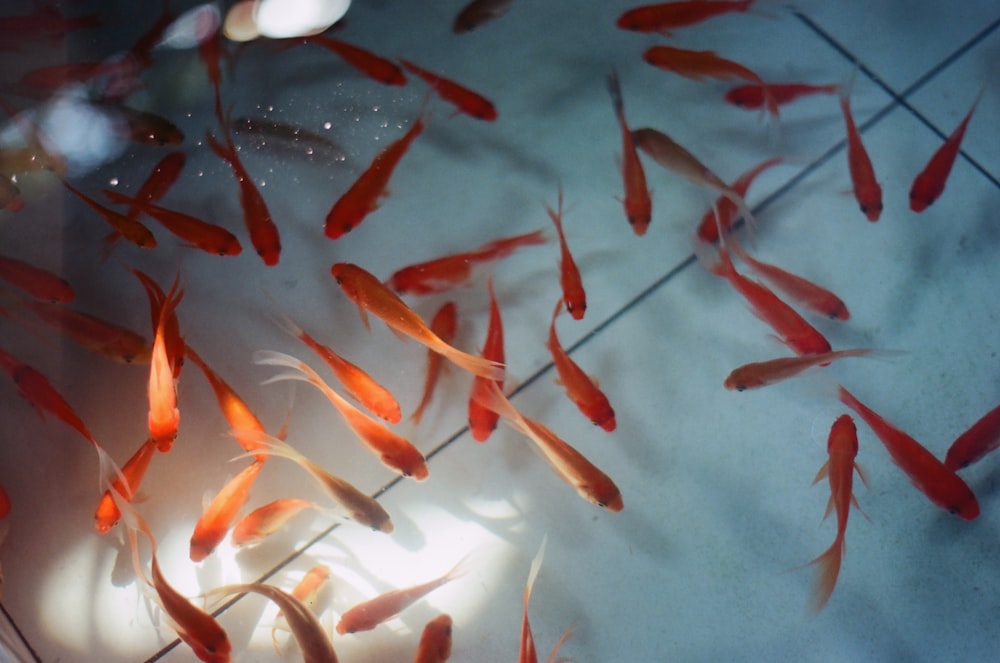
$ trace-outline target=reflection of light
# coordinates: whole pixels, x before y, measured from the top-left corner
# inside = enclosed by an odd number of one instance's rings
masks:
[[[220,14],[218,9],[213,3],[207,3],[194,8],[184,13],[169,25],[157,47],[161,47],[173,49],[187,49],[195,47],[216,33],[220,22]]]
[[[224,25],[224,33],[230,39],[236,41],[248,41],[261,36],[272,38],[289,38],[309,35],[323,32],[345,15],[350,5],[350,0],[245,0],[234,5],[227,14]]]
[[[121,155],[125,149],[129,133],[122,118],[95,106],[74,94],[66,94],[60,96],[42,110],[39,116],[39,137],[48,152],[59,155],[66,161],[68,175],[79,176]]]

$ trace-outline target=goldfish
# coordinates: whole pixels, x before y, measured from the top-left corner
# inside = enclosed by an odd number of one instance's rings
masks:
[[[471,277],[473,266],[502,259],[512,254],[521,247],[544,244],[548,241],[541,229],[528,233],[492,240],[475,249],[407,266],[393,273],[385,283],[399,294],[425,295],[444,292],[466,281]]]
[[[302,511],[308,508],[321,509],[318,505],[310,501],[294,498],[281,498],[256,509],[236,523],[232,530],[230,541],[235,548],[259,543],[282,527]]]
[[[302,605],[311,610],[314,602],[330,575],[330,569],[322,564],[317,564],[309,569],[300,582],[291,591],[290,595],[299,601]],[[277,649],[276,633],[277,623],[272,628],[272,641]],[[284,616],[279,612],[275,619],[276,621]]]
[[[724,99],[728,103],[744,109],[753,110],[763,108],[767,101],[764,88],[779,106],[790,103],[804,96],[816,94],[837,94],[840,88],[839,84],[816,85],[804,83],[767,83],[763,86],[754,84],[735,87],[726,92]]]
[[[495,121],[498,115],[493,103],[481,95],[451,80],[422,68],[405,59],[400,60],[406,70],[424,80],[436,92],[439,97],[452,104],[461,112],[484,121]]]
[[[248,499],[250,490],[264,464],[264,460],[256,460],[230,480],[209,504],[196,524],[190,540],[189,557],[194,562],[201,562],[212,553],[232,527],[240,510]]]
[[[388,533],[393,532],[393,525],[389,515],[378,501],[365,494],[348,482],[326,471],[292,447],[278,439],[261,432],[251,431],[234,431],[233,435],[244,434],[253,436],[259,448],[253,454],[274,455],[284,457],[298,464],[314,478],[326,494],[346,511],[345,517],[373,530]]]
[[[150,344],[145,338],[133,331],[84,312],[65,307],[25,300],[21,302],[21,306],[28,309],[38,319],[61,332],[74,342],[88,350],[121,362],[143,364],[150,360],[152,350]]]
[[[465,556],[453,568],[440,577],[408,588],[391,591],[354,606],[344,613],[336,626],[336,632],[341,635],[371,630],[380,624],[394,617],[414,603],[436,589],[464,575],[469,556]]]
[[[184,362],[186,346],[181,335],[175,309],[170,311],[164,323],[164,344],[168,361],[174,380],[177,380]],[[149,299],[152,327],[154,331],[159,327],[160,315],[168,296],[154,280],[138,268],[129,270],[139,279]],[[175,283],[180,279],[178,275]]]
[[[292,336],[299,339],[324,360],[350,395],[372,413],[390,423],[398,423],[401,419],[401,409],[396,399],[389,390],[384,387],[362,369],[342,357],[326,346],[320,343],[299,327],[289,317],[275,312],[275,321]]]
[[[828,365],[832,361],[849,357],[865,357],[876,351],[865,348],[858,348],[793,357],[784,357],[761,362],[748,363],[733,370],[724,381],[724,387],[729,390],[742,391],[766,386],[795,376],[812,367]]]
[[[533,586],[541,567],[547,542],[547,534],[542,540],[539,549],[530,566],[523,596],[523,606],[519,645],[518,663],[538,663],[537,651],[530,625],[529,616],[529,608],[530,598]]]
[[[611,479],[576,450],[544,425],[521,414],[494,383],[487,383],[481,403],[509,421],[513,428],[533,442],[543,458],[560,478],[575,489],[582,498],[595,505],[613,512],[620,512],[624,506],[620,491]]]
[[[153,345],[148,384],[148,398],[149,402],[148,429],[151,437],[156,443],[159,451],[168,452],[172,447],[179,426],[180,414],[177,404],[177,396],[171,360],[168,355],[166,334],[167,322],[184,295],[184,290],[178,291],[179,281],[175,281],[161,307]]]
[[[169,190],[179,177],[186,161],[185,153],[179,151],[175,151],[168,154],[158,162],[140,188],[135,197],[137,201],[152,204],[161,199]],[[130,206],[125,216],[134,220],[138,221],[142,211],[138,203]],[[122,235],[114,230],[106,239],[109,245],[113,245]]]
[[[485,442],[496,428],[499,417],[497,413],[484,406],[481,402],[486,395],[487,384],[491,380],[475,375],[469,401],[468,410],[469,427],[473,438],[478,442]],[[503,324],[491,277],[488,281],[488,290],[490,301],[490,314],[486,338],[483,346],[482,355],[485,359],[503,364],[505,360]],[[504,381],[500,379],[493,382],[502,390]]]
[[[725,278],[733,287],[749,304],[754,315],[769,325],[780,337],[782,341],[800,355],[818,354],[830,352],[832,348],[826,338],[795,311],[764,285],[738,273],[726,249],[720,248],[719,253],[720,261],[711,268],[716,275]]]
[[[320,35],[313,35],[300,38],[303,43],[315,43],[335,53],[351,66],[370,78],[385,85],[398,86],[406,86],[407,80],[401,69],[393,62],[355,45],[335,39]]]
[[[688,0],[662,3],[637,7],[629,10],[620,15],[616,22],[617,27],[626,30],[648,33],[653,32],[669,37],[673,29],[690,26],[727,13],[744,13],[749,11],[754,0]]]
[[[946,183],[958,154],[969,123],[985,89],[984,87],[978,94],[969,110],[961,122],[943,144],[932,156],[924,168],[914,179],[909,195],[910,205],[911,210],[918,213],[926,209],[943,193]]]
[[[101,205],[67,183],[63,181],[65,187],[95,211],[116,231],[124,238],[142,248],[153,249],[157,244],[156,239],[150,230],[140,222]]]
[[[579,270],[570,251],[564,234],[562,222],[562,191],[561,186],[559,190],[557,212],[546,205],[546,211],[555,226],[559,240],[561,256],[560,263],[560,282],[563,294],[563,300],[567,310],[575,320],[583,319],[586,309],[586,296]]]
[[[240,187],[240,198],[244,219],[252,244],[266,266],[273,266],[279,263],[281,248],[280,234],[263,197],[255,185],[252,178],[240,160],[237,149],[233,141],[229,118],[220,118],[225,140],[225,145],[219,143],[210,132],[206,130],[206,141],[213,152],[229,165]]]
[[[218,31],[214,31],[198,44],[198,54],[206,68],[206,73],[213,90],[215,115],[223,124],[223,117],[220,92],[221,84],[221,61],[223,54],[222,34]]]
[[[453,622],[450,615],[442,613],[427,623],[423,629],[413,663],[445,663],[451,655]]]
[[[183,142],[184,134],[180,129],[166,118],[150,112],[137,110],[123,105],[113,105],[114,112],[122,116],[128,127],[130,140],[136,143],[162,147],[170,145],[177,145]]]
[[[506,14],[514,0],[471,0],[459,13],[454,20],[452,28],[453,33],[458,34],[469,32],[478,28],[488,22],[496,19]]]
[[[445,356],[450,361],[468,372],[495,380],[503,377],[504,365],[463,352],[449,345],[433,334],[420,317],[397,296],[370,273],[353,263],[334,263],[331,269],[331,274],[346,296],[357,305],[364,325],[369,329],[368,312],[377,317],[396,332],[409,336],[429,348]]]
[[[944,464],[947,469],[954,471],[964,468],[976,462],[989,453],[1000,447],[1000,405],[987,413],[956,439],[951,445],[946,453]]]
[[[560,344],[555,327],[556,320],[561,310],[561,302],[557,302],[551,321],[548,339],[546,345],[551,352],[556,370],[569,398],[574,402],[580,411],[595,425],[599,426],[609,433],[616,429],[615,413],[608,399],[598,386],[595,380],[587,375],[572,359]]]
[[[403,136],[382,150],[373,160],[371,164],[341,197],[333,205],[325,220],[325,235],[331,239],[337,239],[355,228],[372,212],[379,208],[380,201],[386,194],[386,187],[395,169],[414,141],[424,131],[425,123],[422,110],[416,120]]]
[[[253,139],[255,149],[260,150],[266,149],[273,153],[301,158],[306,157],[320,161],[343,162],[347,161],[347,155],[344,148],[326,136],[308,130],[298,125],[293,125],[267,118],[241,117],[232,121],[237,136],[246,136]]]
[[[827,447],[829,458],[823,465],[813,480],[813,485],[823,478],[828,478],[831,493],[824,516],[824,520],[835,510],[837,521],[837,532],[834,541],[828,550],[808,564],[818,566],[816,579],[811,600],[811,610],[814,614],[821,611],[831,596],[836,584],[845,548],[845,535],[850,507],[860,508],[852,491],[853,475],[856,470],[867,488],[868,482],[861,468],[855,461],[858,450],[857,432],[853,419],[845,413],[835,421],[829,434]]]
[[[71,31],[98,27],[103,24],[98,14],[94,13],[70,17],[63,15],[55,6],[45,5],[33,14],[0,17],[0,34],[12,39],[22,38],[30,35],[33,39],[44,37],[57,37]]]
[[[1,483],[0,486],[0,520],[4,519],[11,512],[11,502],[8,494]]]
[[[438,353],[428,350],[428,356],[426,376],[422,397],[420,402],[410,418],[415,424],[419,424],[425,410],[432,398],[436,384],[441,372],[443,357]],[[457,308],[454,302],[446,302],[436,313],[432,319],[430,326],[431,331],[445,342],[450,344],[454,338],[457,326]]]
[[[378,457],[383,464],[404,476],[420,481],[425,479],[430,475],[424,458],[412,443],[354,407],[325,383],[313,369],[303,362],[289,355],[271,351],[256,351],[253,356],[256,364],[281,366],[292,368],[291,372],[280,374],[267,380],[265,384],[280,380],[293,379],[310,383],[323,393],[339,412],[349,427],[369,450]]]
[[[75,293],[72,287],[66,280],[51,272],[21,260],[7,256],[0,256],[0,278],[16,288],[36,298],[53,304],[71,302],[75,297]]]
[[[146,473],[152,458],[156,452],[156,442],[148,437],[133,455],[120,469],[125,480],[116,479],[112,486],[120,498],[130,502],[134,500],[138,488]],[[95,527],[99,534],[105,534],[118,523],[121,518],[121,513],[113,496],[110,488],[104,492],[95,512]]]
[[[884,445],[893,461],[908,477],[915,487],[923,493],[935,505],[966,520],[973,520],[981,513],[978,501],[968,485],[952,470],[947,467],[917,441],[885,420],[861,402],[843,387],[839,387],[838,395],[842,402],[857,413],[868,425]]]
[[[96,448],[100,451],[100,446],[85,424],[65,399],[44,375],[36,369],[24,363],[13,355],[0,348],[0,365],[8,374],[18,389],[19,393],[35,410],[41,419],[45,418],[44,413],[48,412],[71,427],[79,433]]]
[[[214,589],[209,593],[232,594],[251,592],[265,596],[280,608],[301,650],[305,663],[337,663],[338,659],[329,637],[316,615],[298,598],[274,586],[261,583],[227,585]]]
[[[767,111],[776,119],[779,115],[778,103],[764,81],[755,72],[736,62],[722,58],[711,51],[693,51],[660,45],[651,47],[644,52],[643,57],[644,61],[659,68],[699,82],[705,78],[728,80],[735,78],[747,80],[761,87]],[[703,0],[692,4],[705,4]]]
[[[845,88],[841,89],[839,97],[840,106],[845,120],[847,133],[847,151],[849,170],[852,182],[854,195],[862,211],[870,222],[877,222],[883,209],[881,188],[876,179],[873,167],[851,113],[848,91],[851,86],[850,82]]]
[[[720,227],[725,231],[733,226],[737,218],[738,208],[728,197],[721,195],[715,202],[712,209],[708,210],[700,221],[696,234],[697,238],[701,241],[710,244],[719,241],[719,231]],[[739,176],[730,187],[736,194],[745,199],[750,186],[759,175],[766,170],[782,162],[780,156],[764,161]]]
[[[202,371],[209,383],[215,395],[222,412],[234,434],[235,439],[246,452],[255,454],[255,459],[262,460],[267,456],[255,452],[268,448],[258,440],[257,435],[266,433],[264,427],[242,398],[213,370],[206,363],[190,346],[186,345],[186,354]]]
[[[651,219],[652,204],[643,167],[636,150],[635,142],[627,125],[619,80],[616,72],[612,70],[607,79],[607,87],[612,100],[613,107],[621,129],[622,137],[622,171],[625,193],[623,203],[627,219],[636,235],[641,236],[646,233]]]

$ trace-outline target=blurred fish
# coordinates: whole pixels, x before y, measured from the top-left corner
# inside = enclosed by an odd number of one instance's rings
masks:
[[[122,477],[115,479],[112,485],[112,489],[105,490],[95,512],[95,527],[99,534],[105,534],[118,523],[121,518],[121,513],[111,491],[115,489],[119,498],[129,502],[134,501],[139,487],[147,471],[152,458],[156,453],[156,442],[148,437],[121,468]]]
[[[562,307],[562,302],[557,302],[552,316],[547,344],[560,380],[569,398],[589,421],[608,432],[616,430],[615,413],[606,395],[602,392],[594,379],[587,375],[562,347],[556,333],[555,323]]]
[[[955,471],[971,465],[993,451],[1000,447],[1000,406],[996,406],[982,417],[952,443],[947,452],[944,463],[949,470]]]
[[[439,97],[453,104],[461,112],[483,121],[495,121],[498,115],[492,102],[481,95],[455,82],[420,67],[405,59],[399,60],[408,71],[422,79],[432,87]]]
[[[280,498],[256,509],[237,522],[233,528],[230,541],[235,548],[259,543],[282,527],[302,511],[309,508],[320,509],[318,505],[311,501],[295,498]]]
[[[627,126],[619,80],[616,72],[612,71],[607,80],[607,86],[622,135],[622,171],[625,193],[623,203],[627,219],[635,234],[641,236],[645,234],[651,219],[652,203],[642,163],[639,159],[631,132]]]
[[[428,622],[423,629],[413,663],[445,663],[451,655],[452,643],[452,618],[447,614],[441,614]]]
[[[472,31],[491,21],[503,16],[509,10],[514,0],[471,0],[459,13],[454,20],[452,29],[454,33],[460,34]]]
[[[426,409],[430,402],[442,368],[443,356],[428,349],[427,367],[423,393],[420,402],[410,418],[415,424],[419,424]],[[453,340],[457,329],[457,308],[454,302],[449,301],[440,307],[432,319],[430,326],[430,330],[445,342],[450,344]]]
[[[585,291],[583,286],[581,274],[570,251],[564,234],[562,222],[562,207],[563,197],[561,184],[559,188],[557,210],[552,210],[549,206],[545,206],[546,211],[555,226],[560,245],[560,283],[563,295],[563,301],[567,310],[575,320],[583,319],[587,308]]]
[[[155,237],[149,229],[140,222],[101,205],[88,196],[77,189],[64,180],[63,185],[71,192],[102,217],[116,232],[129,241],[141,248],[153,249],[157,244]]]
[[[0,278],[16,288],[38,299],[52,303],[67,303],[73,301],[75,294],[73,289],[67,281],[56,274],[21,260],[7,256],[0,256]]]
[[[151,345],[145,338],[133,331],[90,314],[63,306],[57,306],[45,303],[22,300],[20,306],[29,310],[36,317],[85,349],[121,362],[143,364],[149,361],[151,356]]]
[[[335,53],[357,70],[372,79],[385,85],[398,86],[406,85],[407,80],[400,67],[390,60],[386,59],[358,46],[336,39],[320,35],[302,37],[302,43],[312,43],[323,47]]]
[[[726,102],[744,109],[754,110],[763,108],[767,102],[768,92],[779,106],[790,103],[804,96],[819,94],[837,94],[840,88],[839,84],[817,85],[802,83],[767,83],[763,86],[756,84],[735,87],[726,92],[725,97]]]
[[[177,400],[177,394],[171,358],[168,353],[168,341],[167,337],[168,321],[184,295],[184,289],[178,290],[180,279],[176,279],[162,303],[154,338],[147,391],[149,404],[148,427],[150,437],[155,441],[160,452],[168,452],[172,447],[178,431],[180,416]]]
[[[708,243],[714,243],[718,241],[720,227],[724,231],[732,227],[738,219],[738,208],[727,196],[721,195],[715,202],[712,208],[708,210],[700,221],[696,234],[700,241]],[[762,162],[744,173],[731,185],[731,189],[744,200],[751,184],[761,173],[782,161],[779,156]]]
[[[301,127],[266,118],[240,117],[232,121],[235,136],[254,141],[256,149],[271,152],[280,150],[282,154],[303,158],[314,158],[325,163],[332,161],[343,162],[347,160],[347,155],[343,148],[335,142],[319,133],[311,132]]]
[[[671,36],[671,30],[696,24],[715,17],[730,13],[744,13],[749,11],[755,0],[695,0],[669,2],[637,7],[624,12],[616,21],[616,25],[621,29],[639,32],[655,32],[667,37]]]
[[[865,357],[877,352],[871,349],[859,348],[793,357],[784,357],[765,361],[746,364],[733,370],[724,381],[724,388],[731,390],[742,391],[767,386],[800,374],[810,368],[817,366],[824,366],[835,360],[851,357]]]
[[[233,526],[237,516],[249,497],[249,492],[264,464],[264,459],[255,461],[230,480],[209,504],[196,524],[190,540],[189,553],[190,559],[197,563],[207,558],[222,541]]]
[[[475,375],[468,405],[468,418],[470,431],[474,440],[478,442],[485,442],[496,428],[500,415],[481,403],[487,397],[488,383],[493,381],[501,391],[504,385],[504,379],[495,380]],[[501,365],[505,363],[504,337],[502,320],[491,277],[487,282],[490,301],[490,314],[486,338],[481,353],[483,358]]]

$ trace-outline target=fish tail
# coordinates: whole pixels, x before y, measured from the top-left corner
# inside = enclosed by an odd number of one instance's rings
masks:
[[[475,375],[492,380],[503,380],[505,375],[505,368],[504,364],[496,362],[461,351],[446,343],[434,335],[432,349],[446,357],[450,361],[461,368]]]
[[[543,560],[547,542],[547,534],[544,534],[539,549],[530,566],[529,573],[526,583],[524,595],[524,609],[527,613],[531,593],[533,586],[539,572]]]
[[[840,571],[845,545],[843,537],[838,536],[828,550],[808,564],[818,566],[810,601],[810,612],[815,615],[822,611],[833,593]]]
[[[625,118],[623,101],[619,78],[616,70],[613,67],[607,78],[607,87],[613,106],[616,115],[620,123],[625,127]]]
[[[483,389],[473,389],[472,398],[483,407],[505,418],[514,424],[518,430],[527,430],[523,417],[503,393],[496,381],[489,380],[481,384]]]

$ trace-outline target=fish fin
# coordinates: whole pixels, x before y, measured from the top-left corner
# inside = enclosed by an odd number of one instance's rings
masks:
[[[571,623],[556,642],[546,662],[547,663],[567,663],[573,660],[565,657],[555,658],[558,652],[561,648],[572,635],[575,628],[575,623]]]
[[[858,510],[861,515],[865,517],[868,522],[872,522],[872,520],[869,516],[860,506],[854,494],[852,492],[851,499],[851,504]]]
[[[811,484],[814,485],[827,476],[829,472],[829,460],[826,460],[821,467],[815,476]]]
[[[870,483],[868,478],[867,473],[861,465],[855,462],[854,467],[858,474],[862,482],[866,488],[870,490]]]

